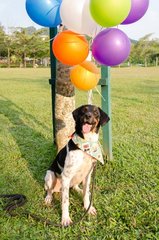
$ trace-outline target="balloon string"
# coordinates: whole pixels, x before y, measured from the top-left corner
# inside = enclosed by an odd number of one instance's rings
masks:
[[[93,92],[94,91],[90,90],[88,92],[88,104],[92,104],[93,96]],[[96,86],[95,89],[100,96],[101,96],[104,101],[106,101],[106,100],[102,95],[97,88]]]
[[[51,41],[56,37],[52,37],[54,38],[49,39],[49,41]]]
[[[88,93],[88,104],[92,104],[93,94],[92,90],[89,90]]]
[[[101,96],[104,101],[106,101],[106,100],[103,96],[99,91],[96,86],[95,89],[100,96]]]

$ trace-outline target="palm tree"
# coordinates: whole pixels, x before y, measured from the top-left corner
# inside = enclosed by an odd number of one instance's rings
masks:
[[[55,105],[55,119],[56,125],[55,130],[56,142],[58,150],[58,151],[63,147],[65,146],[68,141],[69,136],[74,132],[74,121],[72,116],[72,112],[75,108],[75,90],[70,80],[70,67],[59,62],[57,62],[56,88]]]
[[[1,57],[5,57],[7,54],[7,48],[4,41],[6,37],[6,35],[3,27],[0,25],[0,55]]]
[[[6,54],[7,58],[7,66],[10,67],[10,61],[11,63],[10,59],[11,57],[12,43],[13,45],[12,37],[6,34],[5,33],[2,26],[0,26],[0,55],[5,56]]]
[[[154,48],[152,44],[152,40],[150,40],[150,39],[152,35],[152,33],[148,34],[141,38],[139,40],[135,47],[136,53],[136,54],[140,60],[141,58],[143,62],[145,67],[149,66],[148,65],[149,59],[150,61],[150,55],[151,57]]]
[[[41,59],[49,56],[49,45],[48,47],[49,37],[43,33],[45,29],[40,29],[42,30],[37,30],[37,31],[31,34],[31,37],[29,43],[29,50],[28,52],[29,58],[30,56],[33,61],[33,67],[35,67],[36,58],[37,59]]]
[[[74,132],[74,121],[72,115],[72,113],[75,108],[75,90],[70,80],[70,67],[67,65],[61,63],[61,62],[57,61],[56,64],[56,85],[55,89],[56,93],[55,98],[55,140],[57,147],[58,151],[65,146],[68,141],[69,136]],[[59,32],[64,30],[64,26],[60,26],[59,31]]]
[[[29,43],[31,38],[31,36],[30,36],[26,33],[26,29],[23,29],[22,27],[21,31],[15,31],[12,36],[14,43],[15,54],[19,56],[20,56],[23,67],[26,67],[26,59],[29,49],[30,51],[29,47]]]
[[[155,66],[158,66],[159,60],[159,39],[155,39],[151,41],[152,48],[151,57],[152,61],[155,62]]]

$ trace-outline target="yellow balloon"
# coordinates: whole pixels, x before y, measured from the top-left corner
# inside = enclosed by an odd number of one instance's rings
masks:
[[[131,8],[131,0],[90,0],[90,11],[93,18],[98,24],[104,27],[110,27],[115,26],[121,23],[125,20],[129,13]]]
[[[100,78],[100,71],[94,63],[89,61],[86,61],[82,63],[82,64],[74,66],[71,70],[70,73],[70,77],[71,81],[78,89],[87,91],[92,89],[97,85]]]

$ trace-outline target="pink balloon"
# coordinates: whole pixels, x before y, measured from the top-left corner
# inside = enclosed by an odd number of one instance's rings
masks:
[[[129,24],[137,21],[141,18],[143,17],[147,10],[149,5],[149,0],[131,0],[131,8],[129,14],[126,19],[121,23],[124,24]]]
[[[113,28],[109,28],[102,31],[94,38],[92,46],[92,54],[93,56],[100,64],[108,66],[113,66],[118,65],[127,59],[129,55],[130,51],[131,44],[129,39],[126,34],[122,31],[118,29]]]

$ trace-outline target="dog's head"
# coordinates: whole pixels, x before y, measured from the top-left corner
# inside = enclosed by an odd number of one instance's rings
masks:
[[[92,132],[98,133],[100,126],[102,126],[104,125],[110,120],[108,115],[102,110],[98,107],[94,105],[84,105],[80,107],[73,111],[73,117],[75,121],[75,128],[76,132],[79,136],[83,138],[85,133],[86,134]]]

